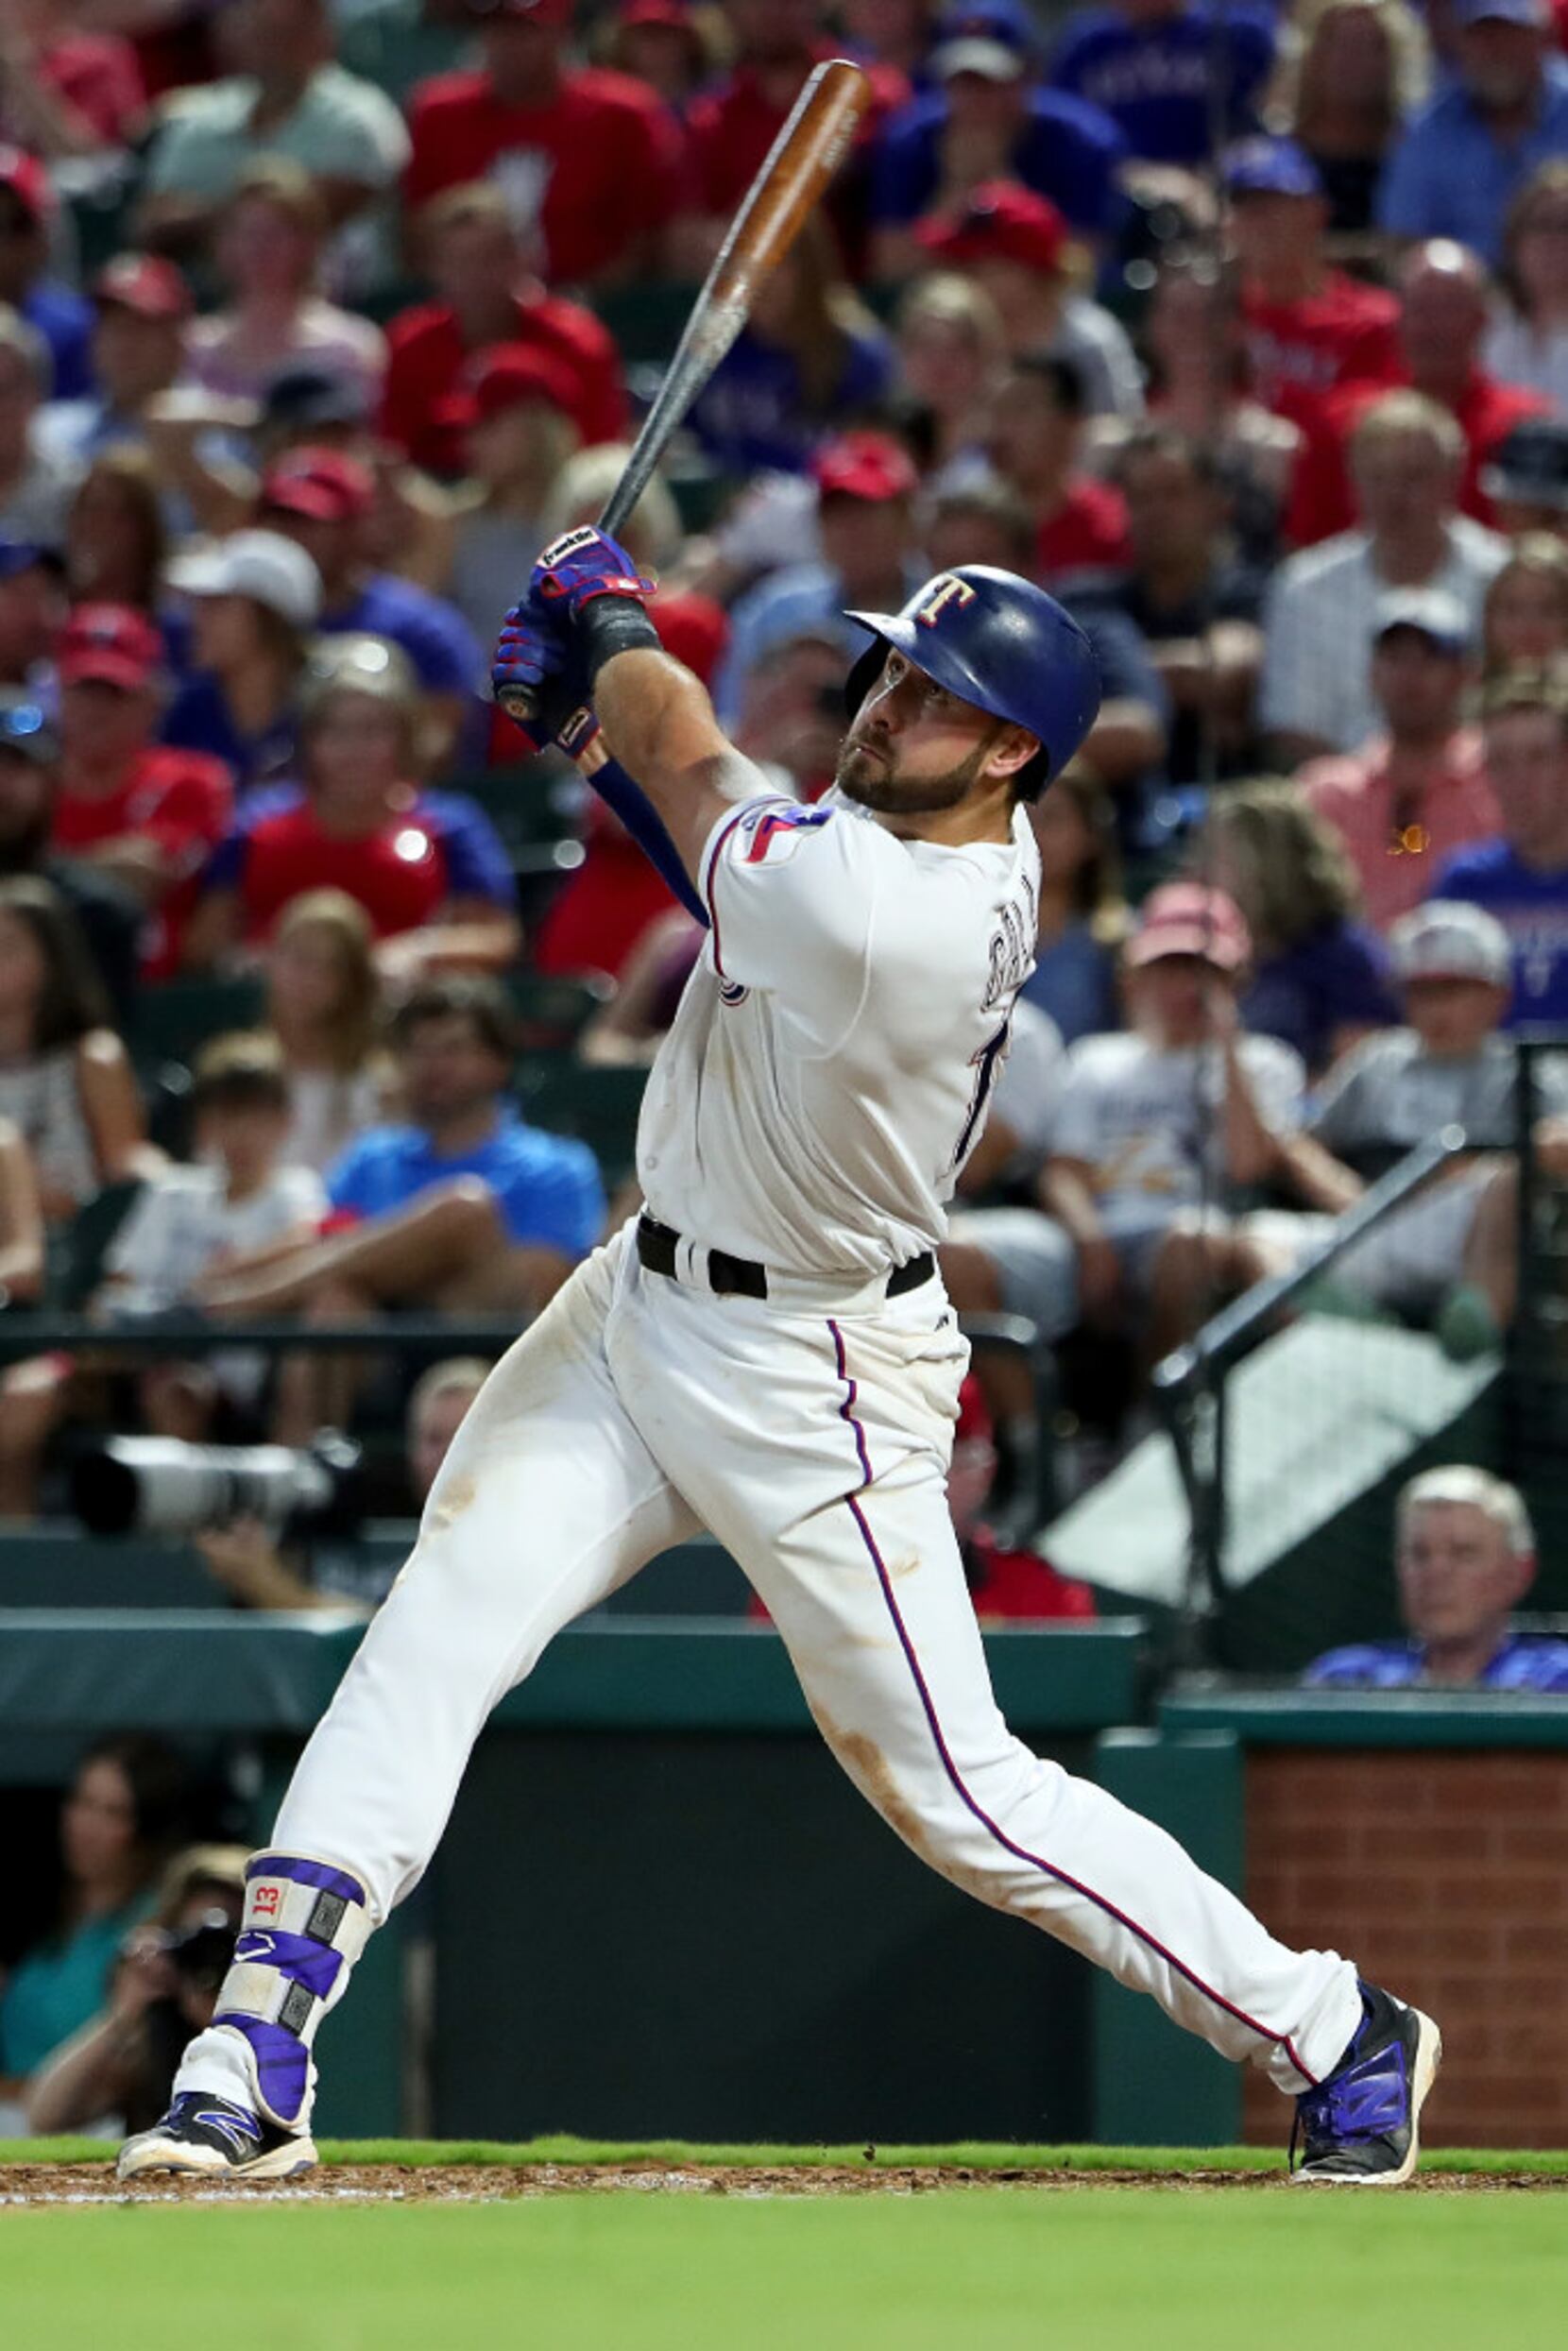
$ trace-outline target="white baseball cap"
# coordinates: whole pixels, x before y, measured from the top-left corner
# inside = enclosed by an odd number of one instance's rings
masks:
[[[301,546],[278,532],[247,528],[190,550],[168,565],[169,585],[192,596],[237,595],[252,599],[303,630],[312,627],[319,613],[323,589],[316,564]]]
[[[1512,979],[1509,938],[1502,924],[1483,909],[1466,901],[1438,899],[1418,907],[1394,925],[1389,936],[1396,973],[1403,982],[1429,979],[1468,979],[1506,989]]]

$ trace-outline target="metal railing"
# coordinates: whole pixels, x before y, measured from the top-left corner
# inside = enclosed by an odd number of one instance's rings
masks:
[[[1419,1146],[1374,1184],[1293,1270],[1255,1286],[1205,1322],[1193,1339],[1157,1364],[1152,1376],[1153,1395],[1169,1432],[1190,1518],[1185,1663],[1201,1663],[1204,1646],[1203,1628],[1216,1612],[1224,1593],[1227,1529],[1227,1378],[1236,1362],[1267,1335],[1321,1275],[1471,1145],[1463,1129],[1449,1125]]]

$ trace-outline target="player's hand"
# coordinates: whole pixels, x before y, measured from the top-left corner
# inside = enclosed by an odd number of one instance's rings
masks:
[[[589,525],[562,535],[544,549],[534,568],[530,592],[574,620],[594,598],[612,597],[645,604],[656,588],[656,581],[640,573],[629,554],[617,542]]]
[[[556,739],[574,757],[598,729],[585,704],[583,675],[559,607],[552,610],[533,589],[505,614],[493,653],[491,674],[493,695],[537,749]],[[527,717],[522,716],[519,697],[526,699]]]

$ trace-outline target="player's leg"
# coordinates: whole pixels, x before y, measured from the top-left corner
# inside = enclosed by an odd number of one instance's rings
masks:
[[[938,1334],[826,1323],[819,1338],[793,1321],[776,1337],[768,1388],[770,1435],[745,1464],[711,1437],[703,1459],[677,1471],[697,1509],[749,1573],[789,1645],[814,1717],[851,1778],[915,1852],[959,1886],[1065,1940],[1232,2057],[1259,2063],[1283,2090],[1302,2094],[1334,2074],[1365,2019],[1355,1967],[1335,1953],[1289,1951],[1162,1830],[1032,1751],[1009,1732],[997,1708],[945,1501],[946,1430],[963,1354]],[[790,1459],[789,1430],[816,1379],[815,1436],[802,1426]]]
[[[220,1993],[213,2026],[190,2045],[177,2078],[174,2116],[206,2114],[208,2139],[188,2155],[163,2126],[128,2147],[123,2169],[182,2168],[281,2172],[310,2159],[311,2045],[321,2017],[342,1995],[364,1941],[417,1883],[440,1838],[474,1741],[499,1697],[528,1674],[553,1634],[695,1525],[626,1418],[605,1367],[603,1343],[618,1244],[581,1271],[496,1369],[466,1417],[432,1491],[414,1552],[367,1633],[294,1774],[267,1849],[251,1863],[236,1962]],[[251,2148],[238,2164],[232,2151],[249,2117]]]

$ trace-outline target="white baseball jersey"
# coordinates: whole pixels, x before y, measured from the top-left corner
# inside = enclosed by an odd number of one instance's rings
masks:
[[[731,809],[713,829],[700,865],[700,884],[713,927],[647,1084],[639,1135],[639,1177],[652,1215],[690,1237],[790,1273],[873,1275],[939,1244],[958,1171],[978,1136],[1007,1047],[1014,998],[1032,966],[1040,872],[1032,830],[1020,809],[1009,841],[951,847],[897,839],[857,805],[832,793],[815,807],[767,794]]]

